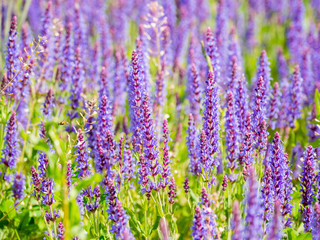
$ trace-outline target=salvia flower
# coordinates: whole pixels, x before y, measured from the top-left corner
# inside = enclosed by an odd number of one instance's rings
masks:
[[[141,190],[143,194],[146,193],[148,198],[150,192],[151,192],[149,180],[148,175],[149,177],[149,168],[147,167],[147,163],[145,158],[143,154],[140,155],[139,168],[139,183],[141,186]]]
[[[83,189],[80,194],[82,195],[83,199],[85,199],[84,204],[84,205],[86,208],[87,212],[92,212],[94,213],[100,206],[101,193],[100,190],[100,185],[98,185],[92,190],[91,186],[88,187]]]
[[[320,203],[318,202],[316,202],[314,208],[313,218],[312,223],[312,229],[311,234],[312,232],[313,239],[320,239]]]
[[[166,118],[163,123],[163,140],[164,146],[162,147],[163,153],[163,170],[161,174],[164,182],[162,183],[165,184],[161,187],[165,188],[167,185],[169,181],[169,177],[171,176],[171,170],[169,165],[171,161],[170,159],[169,152],[170,146],[169,148],[168,144],[170,137],[169,135],[168,122]]]
[[[281,203],[279,199],[277,197],[274,202],[274,212],[273,214],[272,221],[270,224],[267,239],[270,240],[277,240],[282,238],[282,236],[281,231],[283,227],[282,226],[281,213],[280,208],[281,210]]]
[[[293,188],[292,179],[292,172],[290,169],[290,162],[288,159],[288,154],[286,153],[285,152],[284,157],[286,160],[285,172],[284,177],[284,183],[285,181],[284,188],[284,201],[281,207],[282,215],[284,218],[285,226],[287,227],[291,227],[292,223],[291,215],[292,213],[293,206],[291,202],[290,202],[292,199]]]
[[[17,137],[16,112],[13,112],[10,117],[7,123],[6,130],[6,134],[4,140],[4,147],[2,150],[2,156],[1,161],[3,164],[11,169],[15,168],[17,159],[19,155]]]
[[[52,112],[54,98],[54,94],[52,88],[50,88],[45,98],[45,103],[44,101],[42,110],[43,114],[46,118],[50,117],[50,116]]]
[[[270,84],[271,80],[272,80],[270,71],[271,71],[270,67],[270,63],[268,59],[267,54],[265,50],[263,50],[259,58],[258,63],[256,79],[257,83],[260,81],[260,77],[262,77],[264,82],[263,83],[263,88],[264,94],[262,100],[263,104],[267,104],[269,102],[270,92]]]
[[[246,79],[244,75],[244,73],[242,76],[238,78],[237,88],[235,90],[235,95],[234,93],[235,101],[235,113],[237,117],[238,126],[240,139],[244,139],[245,126],[247,125],[245,124],[246,118],[246,114],[248,110],[247,97],[248,99],[247,92]]]
[[[141,124],[143,116],[142,106],[143,92],[143,81],[144,81],[142,73],[142,68],[140,64],[138,55],[136,51],[137,50],[133,50],[132,55],[132,59],[129,77],[129,100],[130,112],[131,130],[133,134],[133,138],[136,138],[137,146],[135,150],[139,151],[140,146],[142,145],[141,128],[142,128]]]
[[[115,207],[116,215],[116,220],[112,227],[111,231],[115,233],[116,239],[119,240],[130,239],[130,240],[134,239],[129,227],[129,222],[128,220],[129,218],[126,213],[122,206],[122,204],[120,200],[117,200],[116,203]]]
[[[201,219],[201,210],[199,206],[196,206],[195,212],[193,220],[193,224],[191,228],[192,232],[192,234],[191,235],[194,240],[199,240],[203,239],[203,233],[202,235],[203,229],[203,227]]]
[[[168,194],[169,198],[169,202],[170,204],[174,204],[175,200],[176,192],[176,185],[175,181],[173,177],[171,177],[169,185],[169,190]]]
[[[212,75],[214,79],[213,82],[215,83],[219,83],[220,85],[220,63],[219,59],[220,59],[219,53],[217,47],[217,43],[213,33],[211,29],[209,28],[207,29],[206,38],[206,53],[209,57],[211,62],[211,65],[213,69],[213,71]]]
[[[210,158],[213,158],[214,154],[219,152],[219,132],[220,128],[219,123],[219,109],[218,111],[219,104],[218,89],[217,89],[215,77],[212,71],[209,71],[208,78],[206,83],[205,94],[204,106],[203,119],[204,119],[203,128],[207,137],[208,147]],[[214,159],[212,159],[212,165],[218,166],[220,164]]]
[[[76,157],[75,161],[77,164],[76,168],[77,168],[79,172],[78,172],[77,176],[81,178],[87,177],[87,176],[91,175],[91,173],[89,161],[89,156],[87,148],[85,141],[84,136],[81,129],[78,129],[77,144],[75,147],[76,149],[76,153],[77,157]]]
[[[18,200],[22,199],[23,195],[24,195],[25,183],[25,175],[21,173],[16,173],[15,175],[14,173],[14,178],[12,188],[13,196],[15,200],[15,206],[18,202]]]
[[[272,184],[272,170],[270,166],[269,165],[265,167],[264,177],[263,178],[262,189],[261,189],[263,201],[264,209],[264,221],[268,220],[268,222],[271,218],[273,206],[273,202],[274,200],[273,196],[274,196]]]
[[[16,40],[17,36],[17,17],[13,16],[11,20],[11,24],[10,27],[8,40],[7,47],[6,63],[7,75],[6,73],[8,83],[5,87],[5,92],[8,94],[15,94],[16,92],[18,81],[18,77],[16,76],[19,69],[18,70],[19,65],[18,52],[17,44]]]
[[[258,183],[256,179],[254,170],[251,166],[249,169],[249,176],[247,182],[248,189],[246,201],[246,215],[245,222],[246,220],[246,225],[244,233],[245,234],[244,239],[249,240],[257,240],[261,239],[263,234],[262,223],[262,215],[261,208],[262,206],[260,197],[258,191]]]
[[[104,181],[105,191],[107,195],[106,198],[108,205],[107,213],[109,214],[108,219],[114,221],[112,222],[116,222],[117,221],[117,217],[116,212],[117,214],[116,203],[118,198],[117,195],[116,189],[114,184],[114,180],[111,178],[105,178]]]
[[[255,90],[255,94],[251,109],[252,108],[253,111],[252,116],[252,126],[255,131],[255,138],[256,140],[259,136],[260,135],[257,128],[258,128],[259,124],[265,119],[265,103],[264,98],[265,94],[264,85],[264,80],[262,76],[259,79],[257,86]]]
[[[61,80],[59,83],[59,85],[62,90],[66,90],[71,83],[72,79],[72,73],[74,61],[73,56],[74,56],[73,49],[73,44],[71,36],[72,32],[72,23],[68,22],[66,27],[66,31],[65,35],[64,44],[62,52],[62,65],[61,76]]]
[[[82,61],[81,52],[80,48],[77,48],[75,52],[75,57],[74,64],[75,64],[72,76],[72,81],[70,82],[71,88],[71,94],[69,100],[70,98],[71,104],[71,111],[68,113],[71,120],[72,119],[78,117],[77,109],[79,108],[81,100],[82,100],[82,96],[84,77],[83,65]]]
[[[274,191],[274,198],[276,197],[281,201],[279,202],[283,203],[285,195],[285,177],[287,166],[286,158],[285,158],[283,146],[278,132],[276,132],[272,143],[269,155],[268,154],[269,159],[268,161],[270,166],[272,170],[272,179]]]
[[[143,123],[142,127],[143,127],[142,131],[143,137],[143,152],[147,161],[148,166],[150,169],[150,173],[153,178],[155,178],[156,177],[158,173],[162,173],[162,171],[161,167],[159,163],[159,154],[157,148],[158,147],[154,130],[154,126],[151,113],[150,114],[149,105],[149,100],[148,95],[145,95],[145,98],[144,98],[142,107],[143,111]],[[158,184],[155,181],[154,184]]]
[[[277,122],[280,105],[280,96],[281,98],[279,87],[278,81],[274,83],[272,95],[270,101],[269,117],[269,124],[271,128],[271,129],[275,129],[276,123]]]
[[[199,120],[200,108],[200,93],[199,78],[197,70],[195,64],[193,63],[190,70],[188,72],[188,89],[189,87],[188,94],[188,99],[190,103],[190,110],[191,114],[195,117],[195,122],[198,122]]]
[[[305,232],[310,232],[311,228],[311,224],[312,216],[311,210],[313,199],[315,195],[315,193],[313,189],[313,186],[315,182],[315,169],[314,149],[310,146],[309,146],[304,153],[304,161],[302,169],[303,170],[301,180],[300,178],[301,184],[300,183],[301,189],[300,188],[301,195],[301,206],[300,211],[302,215],[302,219],[304,223],[304,226]]]
[[[226,130],[226,136],[225,136],[227,151],[227,159],[229,160],[229,164],[228,166],[232,171],[232,173],[237,166],[237,163],[235,162],[238,158],[239,150],[239,132],[237,119],[235,114],[234,97],[232,92],[228,90],[227,97],[227,107],[225,128]]]
[[[253,163],[253,159],[254,139],[254,133],[252,127],[251,120],[251,116],[250,112],[246,112],[245,119],[245,128],[244,132],[243,141],[240,147],[240,150],[239,161],[242,165],[244,163],[247,165],[249,165]]]
[[[47,211],[46,210],[45,216],[47,223],[53,222],[58,218],[60,218],[60,214],[59,211],[55,210],[53,211],[55,212]]]
[[[291,78],[291,85],[290,98],[289,117],[289,126],[294,128],[295,124],[295,120],[299,118],[300,118],[301,114],[303,98],[302,97],[302,87],[303,79],[301,78],[299,65],[296,65],[294,72]]]
[[[58,240],[63,240],[65,236],[65,230],[64,226],[62,222],[59,222],[58,227],[58,231],[57,236]]]
[[[232,240],[242,240],[243,238],[243,229],[240,209],[239,207],[239,203],[238,201],[234,201],[233,206],[232,212],[233,216],[232,221],[232,229],[233,231]]]
[[[71,188],[72,182],[72,175],[73,177],[71,166],[71,161],[68,161],[67,164],[66,180],[66,182],[68,188],[69,193]]]
[[[217,235],[216,230],[215,216],[213,213],[212,208],[204,208],[201,213],[201,225],[203,226],[202,230],[203,230],[202,234],[204,238],[205,239],[209,239],[214,237]]]
[[[228,186],[228,182],[229,180],[227,175],[224,175],[222,186],[222,190],[225,191],[226,191],[226,190]]]
[[[189,185],[189,179],[187,176],[184,182],[184,187],[183,185],[186,194],[188,194],[190,186]]]
[[[196,128],[194,119],[192,114],[189,114],[189,119],[188,123],[187,136],[188,155],[190,160],[189,165],[190,172],[194,175],[199,176],[201,172],[200,162],[198,160],[198,155],[199,155],[198,151],[198,147],[199,143],[197,130]]]

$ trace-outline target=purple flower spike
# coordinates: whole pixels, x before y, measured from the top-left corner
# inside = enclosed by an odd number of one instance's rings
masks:
[[[251,166],[249,169],[249,176],[247,182],[248,189],[246,201],[246,227],[244,232],[245,236],[244,239],[249,240],[259,240],[262,238],[263,234],[262,223],[263,217],[261,199],[258,193],[258,183],[255,176],[255,172],[253,168]]]
[[[89,157],[87,147],[84,138],[84,136],[81,129],[78,129],[77,144],[75,147],[76,149],[76,153],[77,157],[76,157],[75,161],[77,164],[77,166],[76,166],[79,172],[78,172],[77,176],[81,178],[84,178],[90,175],[91,175],[91,173],[89,161]]]
[[[175,197],[177,193],[176,192],[176,185],[175,181],[173,177],[171,177],[169,185],[169,190],[168,194],[169,198],[169,202],[170,204],[174,204],[175,200]]]
[[[43,194],[41,203],[45,205],[51,206],[55,201],[54,194],[54,180],[52,179],[47,179],[43,181],[42,185],[41,190]]]
[[[123,208],[120,200],[118,200],[117,199],[115,208],[116,214],[116,220],[114,224],[112,227],[111,232],[114,232],[116,236],[116,239],[124,239],[133,240],[134,238],[132,234],[128,225],[129,225],[129,221],[128,220],[129,218],[125,212],[125,211]]]
[[[59,85],[62,90],[67,90],[69,85],[71,84],[73,65],[73,55],[74,57],[72,42],[71,36],[72,32],[72,23],[67,23],[67,24],[64,42],[65,44],[62,51],[62,58],[63,56],[62,64],[61,77],[61,81]]]
[[[238,201],[234,201],[233,206],[232,212],[233,216],[232,221],[232,229],[233,231],[232,240],[242,240],[243,238],[243,227],[241,221],[242,221],[241,216],[240,208],[239,207],[239,203]]]
[[[213,70],[212,76],[214,77],[213,83],[220,84],[220,63],[219,61],[220,57],[217,48],[217,43],[213,33],[211,29],[209,28],[207,29],[206,40],[206,54],[209,56]],[[210,77],[210,72],[209,75]]]
[[[84,75],[83,67],[82,63],[81,52],[80,48],[77,48],[75,52],[75,65],[72,76],[71,89],[71,95],[69,99],[70,99],[71,103],[71,112],[69,112],[70,119],[74,119],[74,118],[78,117],[77,109],[79,108],[82,98],[81,94],[82,94],[83,89]]]
[[[62,222],[59,222],[58,227],[58,231],[57,236],[58,240],[64,240],[65,234],[65,230],[64,226]]]
[[[130,111],[131,129],[133,136],[136,140],[136,146],[135,151],[139,151],[142,146],[141,123],[143,118],[142,103],[144,86],[143,83],[142,69],[138,55],[136,51],[137,50],[133,50],[132,55],[132,60],[130,72],[129,77],[129,99]]]
[[[272,79],[271,77],[270,68],[270,63],[268,59],[267,54],[265,50],[263,50],[259,58],[258,63],[257,71],[256,76],[256,80],[259,85],[260,77],[264,78],[263,79],[263,91],[264,93],[262,98],[262,102],[265,106],[269,101],[270,93],[270,83]]]
[[[16,112],[13,112],[10,117],[7,123],[6,130],[6,134],[4,140],[4,144],[5,148],[2,149],[2,155],[1,162],[6,166],[12,169],[16,167],[16,161],[19,155],[17,137]]]
[[[226,191],[227,187],[228,187],[228,183],[229,179],[227,175],[224,175],[222,186],[222,191]]]
[[[18,82],[18,78],[16,75],[19,69],[18,49],[16,41],[17,33],[17,17],[13,16],[11,20],[11,22],[7,46],[6,66],[7,72],[7,79],[8,83],[3,87],[7,88],[5,90],[6,94],[16,94],[16,91]]]
[[[301,191],[301,206],[300,211],[302,215],[302,219],[304,223],[304,228],[306,233],[311,231],[311,225],[312,215],[311,210],[313,199],[315,195],[313,188],[316,179],[315,178],[315,164],[314,149],[310,145],[304,153],[304,163],[302,169],[303,173],[302,171],[301,185],[300,183],[301,188],[300,193]]]
[[[273,91],[271,99],[270,99],[269,124],[271,128],[271,129],[275,129],[276,124],[278,117],[279,110],[280,104],[280,95],[279,86],[278,82],[275,82],[273,89]]]
[[[198,156],[199,154],[198,149],[199,143],[197,135],[198,137],[198,135],[193,116],[192,114],[189,114],[188,128],[187,133],[188,133],[187,137],[188,155],[190,160],[189,165],[190,172],[194,175],[199,176],[201,172],[200,162],[198,160]]]
[[[193,62],[188,72],[188,98],[190,105],[190,111],[193,116],[194,116],[196,124],[197,123],[198,123],[200,119],[200,103],[201,99],[200,94],[199,80],[198,73],[196,67],[196,66]]]
[[[272,179],[272,170],[270,166],[266,166],[264,175],[263,180],[261,192],[262,192],[263,203],[264,207],[264,211],[263,220],[265,221],[269,221],[271,217],[272,213],[273,205],[273,198],[274,192],[273,194]]]
[[[104,184],[106,191],[107,197],[106,195],[106,200],[108,204],[108,206],[107,213],[109,214],[108,219],[109,220],[113,220],[111,221],[116,222],[117,220],[116,212],[116,208],[117,194],[113,179],[111,178],[105,178],[104,180]]]
[[[149,200],[151,190],[149,184],[149,180],[148,176],[149,174],[149,170],[147,166],[146,160],[144,156],[145,155],[140,155],[140,159],[139,164],[140,165],[139,170],[139,183],[141,186],[141,188],[142,194],[147,193],[147,196]]]
[[[187,176],[184,182],[184,189],[186,194],[188,194],[190,186],[189,185],[189,179]]]
[[[315,87],[315,83],[312,68],[311,55],[310,50],[311,49],[307,48],[303,51],[301,62],[300,64],[301,68],[301,76],[303,80],[302,84],[303,86],[303,91],[306,98],[304,102],[307,105],[312,103],[314,98]]]
[[[314,239],[320,239],[320,203],[318,202],[316,202],[314,207],[314,211],[312,225],[312,230],[311,232]]]
[[[193,224],[191,228],[192,232],[192,234],[191,235],[194,240],[203,239],[203,234],[202,236],[203,228],[201,218],[201,210],[199,206],[196,206],[195,213],[193,220]]]
[[[201,202],[198,204],[202,205],[207,208],[210,208],[212,202],[209,198],[209,194],[208,196],[207,191],[205,187],[203,187],[201,191]]]
[[[148,95],[145,95],[145,97],[142,104],[143,116],[143,130],[142,128],[143,136],[143,152],[147,161],[148,166],[150,169],[150,173],[153,178],[154,178],[159,174],[157,173],[162,173],[162,170],[158,160],[159,160],[159,154],[157,148],[158,148],[155,134],[154,130],[154,126],[151,113],[150,114],[149,105],[149,100]]]
[[[67,166],[66,181],[68,189],[68,192],[70,192],[71,187],[72,183],[72,179],[71,177],[73,176],[71,166],[71,161],[68,161]]]
[[[302,95],[302,85],[303,79],[301,78],[299,65],[296,65],[294,72],[291,79],[292,79],[291,86],[290,97],[289,118],[289,126],[293,128],[294,126],[295,128],[295,120],[301,117],[302,104],[303,100]]]
[[[282,235],[281,232],[283,228],[282,224],[281,215],[281,204],[280,199],[276,198],[274,204],[274,212],[272,220],[271,224],[270,222],[268,237],[267,235],[267,240],[275,240],[282,239]]]
[[[237,119],[235,114],[235,110],[233,93],[230,91],[228,91],[227,96],[227,102],[226,123],[226,137],[225,137],[227,149],[227,158],[229,161],[229,165],[227,166],[231,169],[232,173],[237,166],[237,163],[235,162],[238,158],[239,150],[239,133]]]
[[[169,152],[170,146],[169,148],[168,144],[170,137],[169,135],[168,122],[166,118],[163,123],[163,141],[164,145],[162,149],[163,151],[163,168],[162,175],[161,173],[164,182],[162,188],[164,188],[168,185],[169,181],[169,177],[171,176],[171,170],[169,165],[171,161],[170,159]]]
[[[281,203],[283,203],[285,194],[285,188],[284,190],[285,182],[285,175],[287,166],[286,159],[284,155],[284,151],[281,139],[278,132],[276,132],[272,143],[268,161],[270,166],[272,170],[272,179],[274,190],[274,197],[278,197]]]
[[[42,110],[45,117],[48,118],[51,116],[52,112],[54,98],[54,94],[52,88],[50,88],[46,96],[45,101],[43,104],[43,106]]]
[[[235,95],[234,93],[235,99],[235,112],[237,117],[238,127],[241,141],[244,137],[246,116],[246,114],[248,110],[247,97],[248,99],[247,92],[246,79],[244,75],[244,73],[242,76],[238,78],[237,89],[235,89]]]
[[[203,230],[202,234],[204,237],[204,239],[208,239],[213,238],[213,240],[216,235],[216,229],[215,216],[213,213],[211,208],[204,208],[201,213],[201,223],[203,227],[202,230]]]
[[[212,71],[209,71],[208,79],[207,79],[205,92],[205,96],[203,117],[204,121],[203,128],[207,137],[209,154],[210,158],[212,158],[214,154],[219,152],[219,132],[220,128],[219,123],[219,101],[218,90],[216,84],[215,77]],[[218,166],[219,164],[217,160],[213,158],[212,165]]]
[[[292,172],[290,169],[290,162],[288,159],[288,155],[286,152],[284,155],[286,162],[284,178],[285,185],[284,183],[284,201],[281,207],[282,207],[281,212],[282,210],[282,215],[284,218],[285,223],[285,227],[291,227],[292,225],[292,220],[291,218],[293,206],[290,202],[292,199],[293,188],[292,179]]]
[[[25,184],[25,176],[21,173],[18,173],[14,174],[14,179],[12,187],[13,196],[15,200],[15,206],[18,202],[18,200],[22,199],[24,194]]]
[[[245,125],[244,133],[243,142],[240,147],[240,151],[239,160],[240,164],[246,163],[244,164],[248,165],[250,165],[253,163],[253,159],[254,139],[254,134],[251,123],[251,116],[250,112],[246,112],[245,120],[244,127]]]

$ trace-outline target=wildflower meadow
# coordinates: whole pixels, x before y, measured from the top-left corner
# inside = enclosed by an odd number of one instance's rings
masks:
[[[192,239],[197,240],[320,240],[320,0],[0,0],[0,235],[0,239],[40,239],[61,240],[65,239],[174,240]]]

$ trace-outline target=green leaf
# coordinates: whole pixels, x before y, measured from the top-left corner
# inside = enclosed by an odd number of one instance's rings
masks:
[[[161,217],[158,215],[156,219],[154,224],[153,225],[152,229],[151,229],[149,234],[151,235],[153,231],[157,229],[159,225]]]
[[[12,218],[16,215],[16,211],[11,209],[14,207],[14,203],[13,200],[9,199],[7,199],[3,201],[0,206],[0,210],[3,212],[8,212],[11,210],[10,214],[9,212],[8,214],[9,219],[14,219]]]
[[[286,231],[284,232],[287,232],[288,236],[288,240],[296,240],[298,236],[298,234],[294,229],[288,228],[284,230]]]
[[[299,240],[312,240],[312,234],[308,232],[309,233],[303,233],[299,235],[296,239]]]
[[[91,176],[84,179],[80,181],[79,180],[79,184],[74,188],[79,191],[89,186],[93,183],[97,183],[96,184],[102,181],[103,177],[102,175],[97,173],[98,174],[91,175]]]

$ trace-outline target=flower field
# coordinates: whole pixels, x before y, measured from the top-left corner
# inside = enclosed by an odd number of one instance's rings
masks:
[[[75,0],[1,0],[0,5],[0,150],[0,239],[41,239],[60,240],[64,239],[179,240],[185,239],[204,240],[222,239],[227,240],[320,240],[320,0]]]

